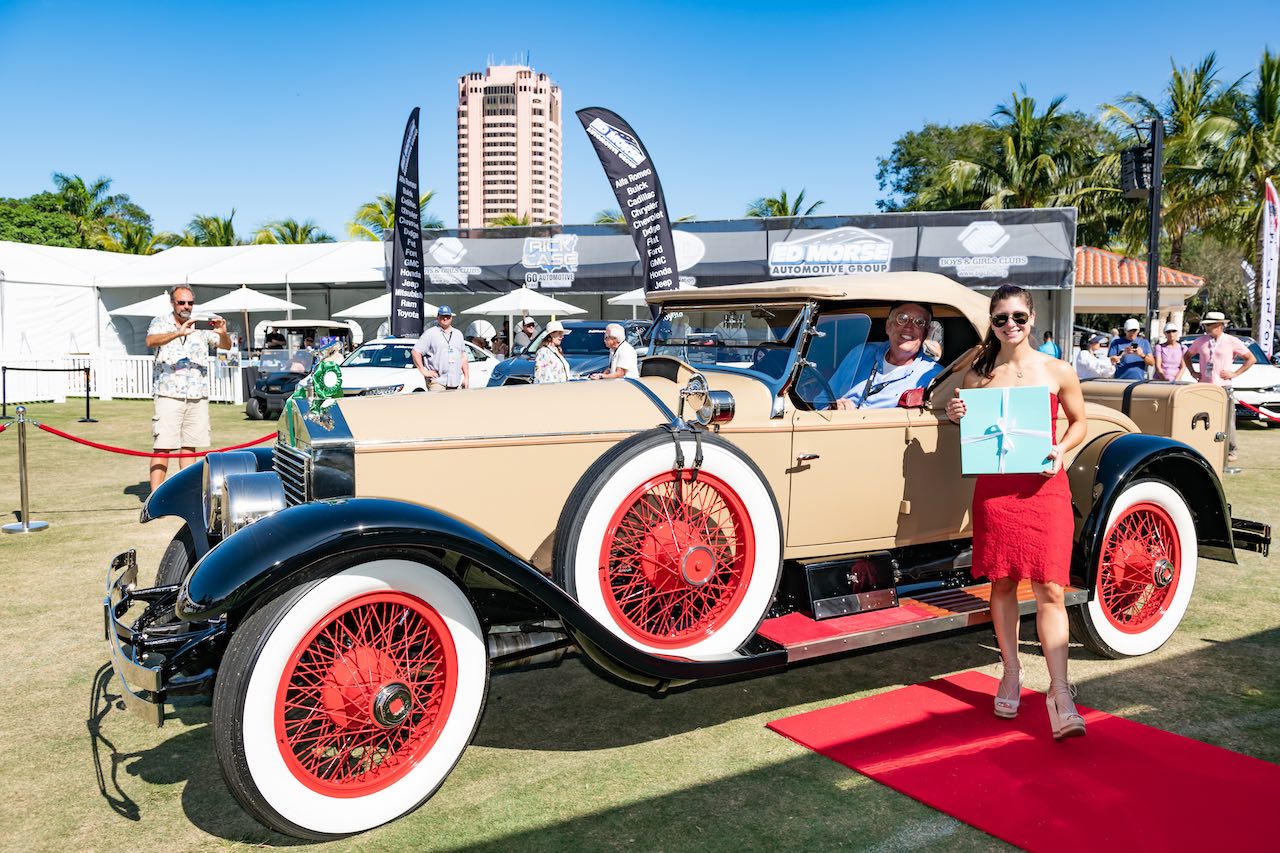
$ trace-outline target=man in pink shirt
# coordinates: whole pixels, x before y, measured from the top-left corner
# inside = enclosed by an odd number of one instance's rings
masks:
[[[1206,333],[1190,345],[1182,359],[1192,377],[1198,381],[1220,385],[1227,390],[1229,401],[1228,426],[1228,462],[1237,461],[1237,450],[1235,420],[1235,403],[1231,385],[1232,380],[1247,370],[1256,362],[1256,358],[1240,340],[1231,335],[1225,333],[1225,316],[1222,312],[1210,311],[1202,318],[1201,324]],[[1243,363],[1238,369],[1233,365],[1236,355],[1243,357]],[[1199,356],[1199,369],[1192,361]]]
[[[1172,382],[1176,380],[1183,366],[1183,358],[1187,348],[1178,341],[1178,334],[1181,330],[1178,324],[1170,322],[1164,326],[1165,340],[1156,344],[1154,350],[1157,375],[1163,380]]]

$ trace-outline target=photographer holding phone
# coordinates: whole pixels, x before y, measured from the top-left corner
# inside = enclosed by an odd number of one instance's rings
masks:
[[[231,345],[224,318],[216,317],[209,320],[207,329],[196,328],[199,322],[192,317],[195,302],[192,289],[179,286],[169,294],[173,312],[153,318],[148,328],[146,346],[156,349],[153,377],[154,412],[152,421],[153,447],[157,452],[192,452],[197,448],[211,445],[208,406],[209,387],[207,358],[211,345],[229,349]],[[153,491],[164,482],[168,467],[168,459],[152,459],[150,469],[150,486]],[[178,467],[184,467],[189,460],[180,458]]]
[[[1147,367],[1155,362],[1150,342],[1139,336],[1140,324],[1138,320],[1129,317],[1123,325],[1123,334],[1112,341],[1108,351],[1109,360],[1115,367],[1114,378],[1132,380],[1147,380]]]

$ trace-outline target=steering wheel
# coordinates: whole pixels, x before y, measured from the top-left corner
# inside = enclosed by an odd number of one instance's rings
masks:
[[[806,365],[801,371],[793,387],[794,396],[811,410],[817,410],[814,400],[825,398],[830,401],[829,407],[834,407],[837,399],[836,394],[825,377],[814,368]]]

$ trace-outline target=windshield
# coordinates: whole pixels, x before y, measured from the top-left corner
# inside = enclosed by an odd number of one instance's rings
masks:
[[[342,363],[342,367],[369,367],[404,368],[413,366],[410,346],[387,344],[367,344],[358,348]]]
[[[694,366],[713,366],[749,370],[776,379],[782,376],[790,359],[797,322],[802,310],[801,306],[734,306],[679,308],[665,311],[654,326],[651,354],[676,357]]]
[[[874,386],[874,377],[868,376],[864,365],[871,322],[867,314],[827,314],[820,317],[805,356],[805,365],[795,383],[794,396],[813,409],[824,409],[832,407],[837,399],[848,396],[856,390],[864,396],[882,390]]]
[[[566,327],[568,332],[561,340],[561,350],[564,355],[587,356],[608,356],[610,351],[604,342],[605,326],[591,327],[570,325]],[[642,327],[625,327],[627,341],[638,349],[643,345]],[[529,353],[536,352],[546,338],[545,329],[528,348]]]

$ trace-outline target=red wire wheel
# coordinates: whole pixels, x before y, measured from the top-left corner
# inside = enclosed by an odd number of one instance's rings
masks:
[[[743,500],[725,481],[704,471],[667,471],[640,485],[622,501],[609,522],[601,550],[599,576],[605,604],[618,626],[631,638],[656,648],[678,649],[711,635],[734,614],[749,588],[754,560],[754,531]]]
[[[396,783],[429,752],[449,716],[458,684],[458,660],[450,632],[437,610],[415,596],[393,590],[363,594],[340,605],[320,620],[300,642],[285,667],[276,696],[275,733],[285,764],[299,781],[314,791],[339,798],[369,795]]]
[[[1162,618],[1174,597],[1179,583],[1181,562],[1180,543],[1174,521],[1165,508],[1155,503],[1143,502],[1130,507],[1115,521],[1102,548],[1098,580],[1098,593],[1104,615],[1110,624],[1123,633],[1138,634],[1150,628]]]

